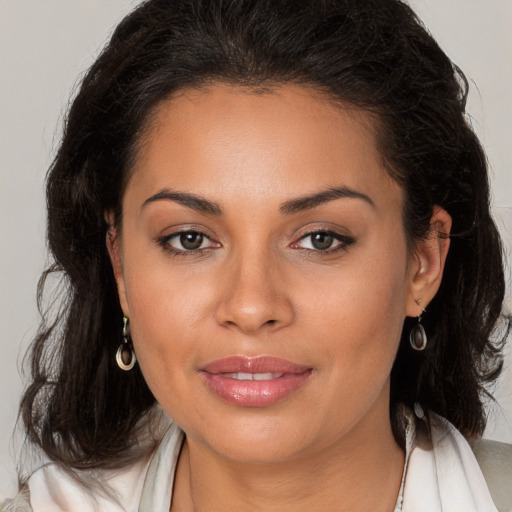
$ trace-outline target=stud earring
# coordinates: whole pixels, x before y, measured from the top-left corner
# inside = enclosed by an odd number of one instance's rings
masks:
[[[422,312],[418,317],[418,323],[411,329],[409,338],[410,344],[413,349],[417,351],[422,351],[426,348],[428,340],[424,328],[421,324],[422,314],[427,313],[424,308]]]
[[[116,361],[119,367],[120,368],[125,371],[130,371],[134,367],[137,360],[135,353],[133,349],[129,332],[129,320],[125,315],[123,318],[123,325],[122,336],[123,340],[118,349],[116,355]]]

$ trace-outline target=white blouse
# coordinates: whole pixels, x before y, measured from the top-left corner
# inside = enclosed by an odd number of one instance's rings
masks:
[[[0,507],[0,512],[168,512],[171,500],[174,477],[178,458],[184,439],[184,433],[172,423],[153,453],[148,457],[122,470],[88,472],[88,481],[106,481],[107,487],[98,486],[94,493],[80,484],[79,480],[61,469],[55,464],[45,465],[32,474],[25,489],[13,500],[9,500]],[[412,411],[404,410],[404,420],[406,444],[406,459],[401,487],[394,512],[498,512],[473,452],[465,439],[447,420],[431,412],[427,421],[417,421]],[[417,416],[423,416],[422,410],[418,408]]]

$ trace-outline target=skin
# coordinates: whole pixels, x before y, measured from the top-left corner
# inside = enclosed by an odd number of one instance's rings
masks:
[[[432,218],[432,235],[409,251],[402,221],[403,191],[387,172],[375,143],[372,118],[366,113],[336,105],[318,92],[287,84],[264,94],[220,84],[201,90],[184,90],[158,107],[142,144],[122,202],[122,229],[107,240],[123,310],[129,318],[135,351],[146,381],[160,404],[188,435],[179,460],[172,503],[172,511],[212,511],[393,510],[403,470],[404,454],[392,435],[389,416],[389,379],[405,316],[418,316],[439,288],[449,240],[436,236],[436,231],[450,232],[450,217],[437,207]],[[297,391],[269,407],[241,407],[224,401],[206,386],[200,370],[209,361],[232,355],[280,357],[312,368],[312,374]],[[284,203],[323,192],[332,187],[344,187],[367,197],[339,197],[293,213],[282,213]],[[163,191],[192,193],[218,205],[223,214],[206,213],[172,199],[153,197]],[[185,250],[174,233],[184,229],[204,232],[203,250],[174,255],[169,249]],[[336,232],[330,252],[315,249],[310,235],[311,230]],[[106,212],[107,221],[113,226],[113,214]]]

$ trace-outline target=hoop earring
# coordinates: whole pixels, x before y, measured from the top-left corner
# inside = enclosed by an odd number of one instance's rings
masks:
[[[426,348],[428,340],[426,334],[425,330],[421,323],[422,316],[420,314],[418,317],[418,323],[414,326],[412,328],[410,332],[409,341],[412,348],[417,351],[422,351]],[[422,313],[423,314],[427,313],[426,312],[425,308]]]
[[[134,367],[137,360],[135,353],[133,349],[129,332],[129,320],[125,315],[123,318],[123,327],[122,334],[123,340],[118,349],[116,355],[116,361],[120,369],[126,371],[130,371]]]

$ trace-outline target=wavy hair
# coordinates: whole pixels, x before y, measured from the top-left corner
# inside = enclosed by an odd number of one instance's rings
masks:
[[[417,403],[446,417],[466,436],[480,435],[485,425],[485,384],[495,380],[501,369],[501,350],[511,323],[507,317],[500,335],[494,334],[500,318],[505,287],[500,237],[490,214],[486,157],[464,114],[468,85],[463,73],[453,64],[422,25],[408,5],[398,0],[147,0],[119,23],[106,47],[85,76],[68,112],[62,141],[47,178],[48,240],[54,263],[44,272],[39,285],[40,303],[48,275],[61,276],[65,288],[57,314],[45,313],[31,352],[32,381],[22,398],[21,413],[29,439],[52,459],[72,468],[104,467],[126,463],[156,403],[138,367],[128,374],[116,367],[114,355],[121,339],[122,314],[105,242],[107,226],[103,212],[113,210],[121,221],[121,200],[140,141],[156,107],[178,89],[223,82],[253,88],[292,83],[317,88],[336,100],[375,114],[378,119],[378,143],[391,175],[406,192],[403,216],[406,235],[414,251],[414,241],[429,235],[429,223],[435,204],[446,209],[453,219],[450,249],[440,290],[430,305],[423,321],[430,341],[423,353],[412,352],[407,341],[409,319],[405,323],[400,348],[392,371],[391,405]]]

